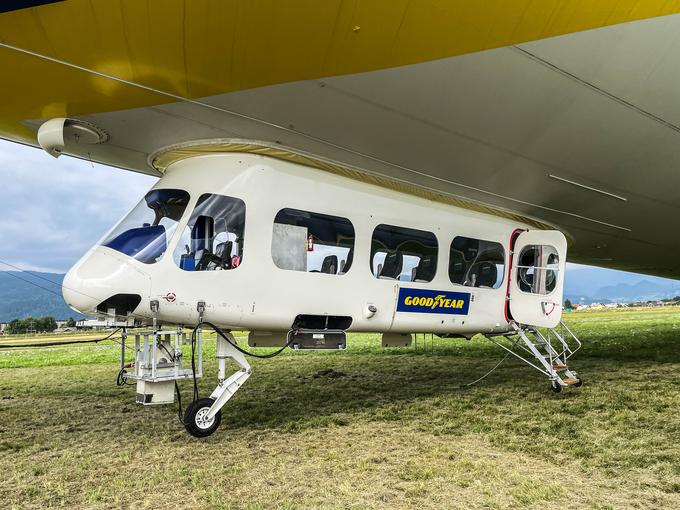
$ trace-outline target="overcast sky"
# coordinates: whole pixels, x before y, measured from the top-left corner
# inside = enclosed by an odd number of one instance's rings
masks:
[[[23,269],[53,272],[65,272],[112,226],[140,199],[157,179],[151,177],[65,156],[56,159],[40,150],[0,140],[0,259]],[[0,269],[10,269],[1,264]]]

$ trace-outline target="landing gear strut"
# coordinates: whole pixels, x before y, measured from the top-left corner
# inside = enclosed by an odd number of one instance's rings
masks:
[[[199,399],[188,406],[183,420],[187,431],[195,437],[206,437],[212,434],[219,427],[221,420],[221,409],[251,375],[251,368],[244,355],[234,347],[236,341],[230,333],[226,333],[228,339],[224,339],[221,335],[217,334],[218,385],[208,398]],[[226,361],[229,357],[239,365],[240,369],[225,380],[226,372]]]

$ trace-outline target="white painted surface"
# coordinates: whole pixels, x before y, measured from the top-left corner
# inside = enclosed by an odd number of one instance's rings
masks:
[[[96,246],[68,273],[64,283],[66,302],[81,310],[89,310],[115,293],[139,293],[143,300],[133,313],[150,318],[149,301],[160,299],[160,320],[193,325],[198,321],[196,305],[199,300],[206,302],[205,319],[224,326],[269,331],[288,330],[298,314],[351,316],[353,331],[463,333],[501,331],[508,329],[505,317],[506,288],[474,288],[451,284],[448,273],[449,249],[453,238],[459,235],[502,243],[506,252],[506,273],[510,235],[515,229],[524,227],[508,220],[417,198],[287,162],[251,154],[217,154],[191,158],[171,165],[153,189],[174,188],[189,191],[191,198],[163,257],[154,264],[144,264],[106,247]],[[278,269],[272,258],[272,237],[274,217],[284,207],[344,217],[352,221],[356,234],[354,261],[346,275],[335,275]],[[214,193],[242,199],[246,205],[245,237],[242,263],[236,269],[219,271],[182,271],[171,256],[197,200],[203,193]],[[436,275],[430,283],[377,279],[371,274],[370,247],[373,229],[382,223],[429,231],[437,236],[439,251]],[[470,293],[472,298],[467,315],[396,312],[398,290],[404,288]],[[377,308],[374,314],[365,314],[369,303]],[[162,298],[170,293],[176,296],[171,302]],[[541,231],[531,234],[540,240]]]

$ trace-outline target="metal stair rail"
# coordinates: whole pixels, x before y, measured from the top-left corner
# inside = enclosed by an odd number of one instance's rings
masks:
[[[555,392],[560,392],[563,387],[571,386],[578,387],[582,385],[582,381],[574,370],[569,368],[568,361],[582,346],[581,342],[571,330],[561,321],[558,328],[552,329],[548,328],[543,332],[535,327],[522,325],[515,322],[511,322],[514,331],[500,335],[511,343],[511,347],[506,346],[498,340],[498,336],[485,335],[487,339],[530,366],[542,373],[549,379],[551,389]]]

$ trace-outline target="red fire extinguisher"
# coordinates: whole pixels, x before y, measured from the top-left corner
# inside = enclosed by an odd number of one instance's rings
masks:
[[[311,233],[308,235],[307,242],[307,251],[310,252],[314,251],[314,238],[312,234]]]

